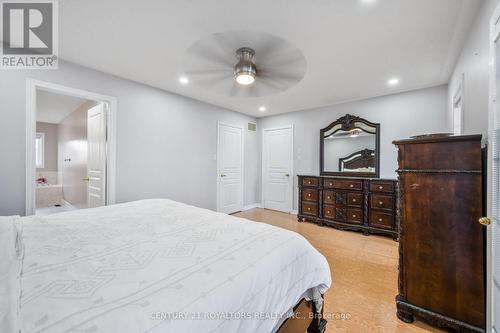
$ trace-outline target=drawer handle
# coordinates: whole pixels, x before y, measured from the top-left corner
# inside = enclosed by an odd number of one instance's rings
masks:
[[[311,183],[311,181],[308,181],[308,185],[312,184]]]
[[[354,214],[351,216],[354,218],[356,218],[356,215]]]
[[[330,197],[328,194],[327,199],[331,199],[331,195]]]
[[[383,206],[381,205],[385,204],[381,201],[379,201],[379,205]]]
[[[352,202],[356,202],[357,200],[356,199],[352,199]]]
[[[349,187],[352,188],[354,187],[354,184],[350,184]]]
[[[330,181],[329,186],[333,186],[333,182],[332,184]]]
[[[309,207],[307,207],[307,210],[310,211],[312,209]]]
[[[384,187],[383,186],[379,186],[379,188],[381,191]]]
[[[327,210],[327,214],[331,214],[331,211],[329,210]]]
[[[379,222],[383,222],[383,219],[381,218],[378,219]]]
[[[311,197],[312,194],[310,193],[309,192],[307,196],[310,197]]]

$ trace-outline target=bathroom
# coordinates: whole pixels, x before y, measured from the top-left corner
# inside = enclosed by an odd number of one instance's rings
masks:
[[[87,207],[87,195],[88,177],[87,162],[88,158],[87,125],[88,110],[100,103],[97,102],[51,92],[39,91],[36,99],[37,107],[35,153],[36,171],[35,179],[36,183],[35,195],[36,199],[36,215],[45,215]]]

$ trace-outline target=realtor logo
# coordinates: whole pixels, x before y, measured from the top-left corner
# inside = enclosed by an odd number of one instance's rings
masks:
[[[11,1],[3,0],[1,3],[2,32],[1,30],[2,42],[0,68],[5,69],[56,69],[58,64],[57,15],[57,3],[55,0],[19,1]]]

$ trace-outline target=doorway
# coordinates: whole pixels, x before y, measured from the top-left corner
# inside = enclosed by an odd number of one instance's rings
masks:
[[[217,211],[230,214],[243,210],[243,164],[244,148],[243,127],[218,122],[217,133]]]
[[[266,129],[263,130],[262,178],[262,188],[263,208],[271,209],[288,213],[292,212],[293,202],[293,125],[283,127]]]
[[[91,208],[115,203],[114,183],[115,167],[115,122],[116,100],[111,97],[44,82],[28,79],[27,83],[26,180],[26,215],[47,215],[59,212],[85,208]]]

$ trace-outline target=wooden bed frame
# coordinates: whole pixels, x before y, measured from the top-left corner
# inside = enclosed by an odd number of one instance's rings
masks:
[[[345,169],[351,170],[361,168],[375,168],[376,159],[374,150],[366,149],[358,151],[347,156],[339,159],[339,171],[343,171]]]
[[[314,301],[309,301],[302,299],[293,309],[293,316],[284,321],[276,333],[302,333],[306,332],[311,333],[325,333],[327,322],[323,317],[324,302],[320,311],[317,311]]]

